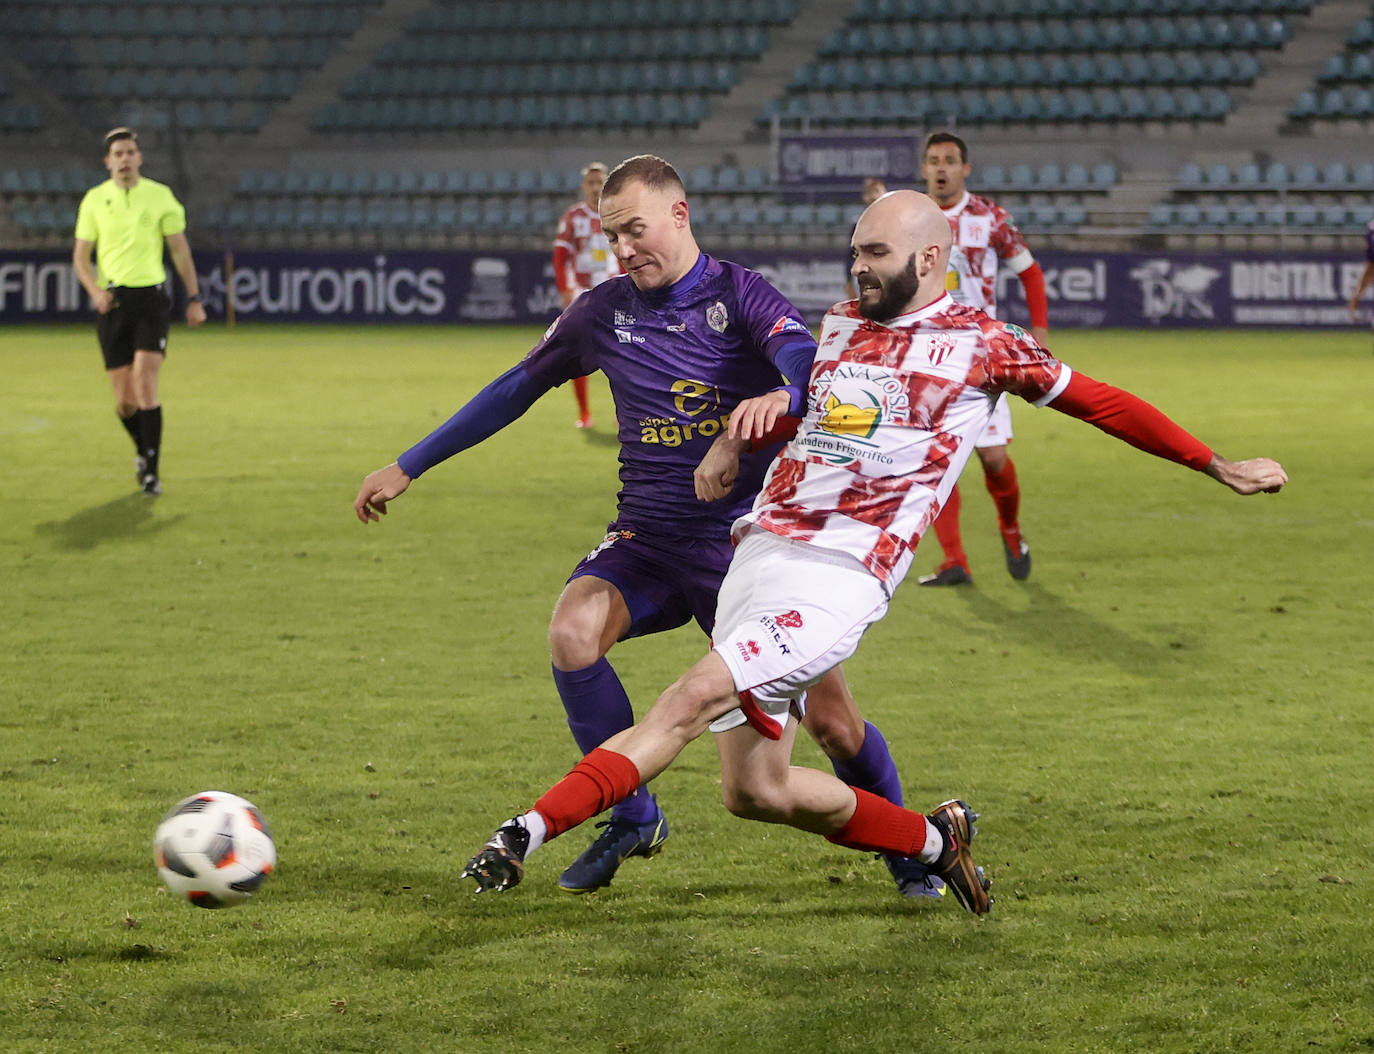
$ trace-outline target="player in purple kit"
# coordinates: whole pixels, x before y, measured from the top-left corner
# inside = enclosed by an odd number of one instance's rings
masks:
[[[1367,225],[1365,232],[1365,248],[1366,264],[1356,287],[1348,304],[1348,310],[1353,321],[1358,318],[1359,301],[1367,288],[1374,284],[1374,220]],[[1374,314],[1371,314],[1371,326],[1374,327]]]
[[[487,386],[445,424],[386,467],[366,477],[353,507],[360,521],[373,521],[422,473],[515,420],[550,388],[599,369],[607,376],[616,409],[621,463],[617,515],[600,544],[577,565],[557,602],[549,629],[553,674],[574,737],[584,754],[635,722],[631,703],[606,655],[618,640],[673,629],[693,619],[709,634],[714,622],[717,593],[731,558],[730,524],[752,504],[776,448],[745,455],[728,480],[698,478],[696,468],[740,401],[771,391],[785,392],[791,413],[799,412],[817,344],[794,307],[756,272],[702,254],[692,234],[683,184],[671,164],[645,154],[622,162],[608,177],[600,200],[603,231],[626,271],[577,297],[524,360]],[[879,729],[863,721],[838,669],[811,690],[806,726],[842,778],[898,804],[903,796],[896,768]],[[559,887],[578,894],[608,885],[625,857],[653,855],[667,837],[667,823],[653,795],[642,788],[617,805],[593,844],[560,876]],[[910,857],[888,856],[886,861],[900,890],[907,896],[939,896],[945,887],[926,867]],[[710,503],[697,497],[709,490],[727,495]]]

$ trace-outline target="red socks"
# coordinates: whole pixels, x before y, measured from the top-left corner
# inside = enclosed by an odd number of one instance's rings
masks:
[[[592,416],[589,401],[587,376],[573,378],[572,384],[577,403],[579,418],[579,423],[584,425],[591,421]]]
[[[851,787],[857,798],[856,811],[846,825],[839,831],[826,837],[829,842],[862,851],[889,853],[914,857],[923,850],[926,838],[926,819],[923,815],[894,804],[879,796],[855,787]]]
[[[1016,535],[1012,542],[1019,542],[1019,506],[1020,494],[1015,467],[1012,461],[1008,458],[1001,472],[996,475],[985,473],[985,485],[995,504],[999,522],[999,527],[1005,536]]]
[[[547,837],[552,838],[574,827],[631,795],[641,785],[639,770],[627,756],[598,747],[584,757],[566,776],[549,790],[535,803],[534,808],[545,820],[548,830]]]
[[[936,536],[944,554],[944,562],[940,569],[957,564],[968,570],[968,561],[962,545],[960,529],[960,520],[961,500],[958,484],[952,489],[933,526]]]

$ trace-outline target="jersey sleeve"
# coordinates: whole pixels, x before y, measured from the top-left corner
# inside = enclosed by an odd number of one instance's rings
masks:
[[[760,275],[750,271],[739,289],[739,306],[751,340],[778,370],[783,382],[778,388],[789,393],[789,414],[800,414],[804,408],[805,395],[817,346],[815,340],[800,313],[785,297]]]
[[[571,208],[562,215],[555,235],[554,244],[555,248],[562,248],[569,252],[574,252],[576,248],[574,241],[573,220]]]
[[[1018,275],[1034,263],[1034,258],[1022,235],[1009,212],[999,205],[993,205],[994,222],[990,242],[999,259],[1003,261],[1012,272]]]
[[[548,388],[517,364],[490,383],[438,428],[398,457],[397,464],[413,479],[419,478],[422,474],[450,457],[483,441],[523,415]]]
[[[1026,331],[1015,325],[989,318],[982,323],[987,346],[984,378],[976,379],[977,386],[990,393],[1006,392],[1039,406],[1047,405],[1065,389],[1072,376],[1072,370],[1039,345]]]
[[[165,203],[159,221],[160,231],[164,237],[184,232],[187,226],[184,206],[178,201],[171,191],[167,190]]]
[[[78,209],[74,237],[77,239],[94,243],[98,241],[98,229],[94,216],[93,191],[89,191],[83,196]]]
[[[1212,450],[1151,404],[1130,393],[1081,374],[1075,374],[1061,392],[1049,404],[1055,409],[1090,423],[1101,430],[1146,452],[1200,471],[1209,465],[1213,457]]]
[[[582,294],[546,329],[540,340],[520,364],[527,374],[539,380],[547,389],[596,371],[600,368],[595,351],[595,335],[592,329],[594,318],[592,303],[596,299],[589,294]]]
[[[1374,222],[1371,222],[1368,226],[1365,233],[1366,249],[1366,261],[1374,265]]]

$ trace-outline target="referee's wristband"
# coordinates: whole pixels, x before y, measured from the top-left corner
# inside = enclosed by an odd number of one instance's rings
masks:
[[[188,302],[200,302],[202,298],[198,295],[194,295],[188,296]]]

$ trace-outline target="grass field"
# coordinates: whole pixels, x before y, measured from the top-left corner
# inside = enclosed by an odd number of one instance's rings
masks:
[[[906,587],[848,669],[862,707],[887,734],[915,806],[961,795],[984,813],[978,846],[998,900],[988,918],[897,896],[881,863],[798,832],[739,821],[720,809],[714,747],[698,741],[656,785],[674,829],[663,855],[627,863],[613,888],[575,899],[553,884],[587,838],[580,830],[533,856],[525,884],[505,896],[471,897],[455,875],[497,822],[528,803],[576,759],[547,671],[546,617],[569,569],[601,536],[617,486],[606,393],[594,385],[600,431],[578,434],[570,394],[554,391],[515,426],[421,479],[380,526],[361,527],[349,508],[359,483],[522,354],[537,334],[525,330],[177,328],[165,372],[164,497],[139,496],[89,327],[9,330],[0,341],[0,442],[9,497],[0,532],[4,648],[0,658],[0,1051],[798,1051],[1045,1052],[1362,1051],[1374,1048],[1374,647],[1374,449],[1370,444],[1371,361],[1367,334],[1056,333],[1055,351],[1085,372],[1140,392],[1229,456],[1275,455],[1293,477],[1285,493],[1241,499],[1201,476],[1145,456],[1055,412],[1018,408],[1016,454],[1036,571],[1026,584],[1005,575],[991,505],[974,473],[965,485],[964,524],[977,586],[949,592]],[[162,891],[148,843],[162,812],[184,795],[211,787],[250,796],[274,824],[281,869],[249,905],[227,912],[199,912]],[[614,659],[639,706],[701,652],[695,630],[624,644]]]

